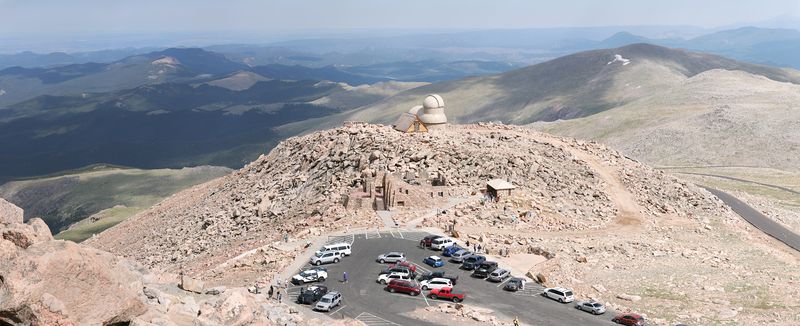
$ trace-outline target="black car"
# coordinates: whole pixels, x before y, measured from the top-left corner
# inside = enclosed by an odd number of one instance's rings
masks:
[[[495,262],[489,261],[485,261],[482,263],[476,268],[475,269],[472,274],[473,277],[481,278],[485,278],[489,276],[489,274],[498,268],[498,264]]]
[[[301,292],[297,299],[297,303],[304,304],[312,304],[319,300],[323,296],[328,292],[328,288],[323,285],[315,285],[306,289]]]
[[[466,270],[474,270],[477,266],[486,261],[486,260],[485,256],[479,255],[473,255],[468,257],[467,257],[462,264],[460,268]]]
[[[445,271],[436,271],[432,272],[426,273],[420,276],[419,281],[429,280],[435,278],[444,278],[450,280],[453,285],[457,285],[458,276],[456,275],[445,275]]]
[[[507,281],[504,287],[503,286],[504,290],[515,292],[521,290],[523,290],[526,282],[524,279],[514,277]]]
[[[390,274],[395,272],[402,273],[406,273],[410,275],[414,278],[416,277],[416,273],[411,271],[408,267],[402,266],[394,266],[396,267],[386,268],[380,271],[378,275],[386,274]]]

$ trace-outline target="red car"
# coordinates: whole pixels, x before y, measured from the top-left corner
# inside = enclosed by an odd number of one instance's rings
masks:
[[[421,241],[420,239],[420,246],[426,248],[432,247],[431,246],[432,241],[438,238],[441,238],[441,236],[435,235],[427,235],[429,236],[425,236]]]
[[[450,287],[446,287],[439,289],[432,289],[429,294],[430,298],[435,300],[440,298],[445,299],[451,300],[457,303],[463,301],[466,295],[463,291],[454,290]]]
[[[417,269],[417,266],[407,261],[400,261],[402,262],[397,262],[399,263],[389,265],[389,268],[392,268],[400,266],[405,267],[407,267],[412,273],[416,273]]]
[[[619,314],[611,320],[616,323],[628,326],[641,326],[645,324],[645,320],[641,315],[635,314]]]
[[[386,288],[389,292],[394,293],[398,292],[405,293],[415,296],[420,295],[421,291],[420,287],[416,284],[409,281],[401,280],[391,280],[388,284]]]

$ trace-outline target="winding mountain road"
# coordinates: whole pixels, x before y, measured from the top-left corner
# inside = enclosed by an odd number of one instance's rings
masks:
[[[706,187],[702,187],[704,188],[719,198],[739,215],[751,224],[760,230],[796,250],[800,251],[800,235],[792,231],[780,224],[733,196],[727,193],[717,189]]]

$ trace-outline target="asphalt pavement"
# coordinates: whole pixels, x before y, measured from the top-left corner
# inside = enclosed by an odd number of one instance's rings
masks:
[[[386,291],[385,286],[376,282],[379,272],[386,266],[374,261],[381,254],[393,251],[406,252],[407,260],[418,265],[418,274],[435,269],[422,263],[423,259],[431,255],[439,255],[439,252],[418,247],[418,241],[428,233],[397,230],[377,232],[373,230],[364,233],[330,239],[329,243],[340,241],[353,241],[352,255],[344,258],[340,263],[326,265],[330,277],[323,283],[332,291],[340,291],[344,298],[342,304],[327,314],[333,318],[353,317],[369,326],[396,325],[434,325],[414,318],[411,312],[417,309],[441,303],[428,298],[424,295],[414,296]],[[464,303],[493,310],[495,314],[509,320],[517,315],[522,323],[537,325],[612,325],[611,319],[614,314],[610,311],[604,315],[596,316],[574,309],[574,303],[563,304],[545,298],[540,295],[544,287],[534,283],[528,283],[525,290],[517,292],[508,292],[502,289],[504,283],[494,283],[470,277],[470,272],[459,270],[457,264],[453,264],[448,261],[444,266],[434,270],[444,270],[446,274],[459,276],[458,284],[454,287],[467,293]],[[287,289],[290,299],[295,300],[302,286],[294,286]],[[348,283],[342,281],[344,272],[348,273]],[[308,312],[312,315],[323,312]]]
[[[720,190],[708,187],[703,187],[707,190],[719,198],[735,212],[755,227],[792,248],[796,250],[800,251],[800,235],[783,226],[745,203],[733,196]]]

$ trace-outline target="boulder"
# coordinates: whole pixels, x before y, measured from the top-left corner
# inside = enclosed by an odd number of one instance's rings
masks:
[[[200,280],[195,279],[185,275],[181,275],[181,279],[180,288],[186,291],[202,294],[204,289],[204,283]]]
[[[44,242],[53,240],[52,236],[48,227],[41,218],[33,218],[26,224],[17,223],[3,224],[0,228],[0,235],[4,239],[13,243],[19,248],[26,249],[35,243]]]
[[[617,298],[628,301],[636,302],[641,300],[642,298],[639,296],[626,294],[622,293],[617,295]]]
[[[21,224],[23,221],[24,211],[19,207],[9,202],[4,199],[0,198],[0,224],[8,224],[17,223]]]
[[[0,321],[12,324],[35,325],[98,325],[128,322],[146,311],[146,304],[139,299],[142,288],[141,275],[131,264],[108,253],[65,241],[47,241],[28,246],[24,251],[21,247],[14,248],[9,241],[0,241],[0,272],[3,291],[0,302]],[[33,227],[29,225],[24,225],[32,235]]]
[[[219,295],[225,292],[226,291],[226,287],[224,286],[217,286],[219,287],[214,287],[209,289],[205,291],[205,294],[210,295]]]

